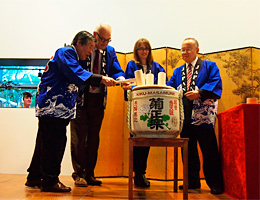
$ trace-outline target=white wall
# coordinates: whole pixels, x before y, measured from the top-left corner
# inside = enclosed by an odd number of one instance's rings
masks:
[[[260,47],[260,0],[93,0],[4,0],[0,0],[0,42],[1,46],[0,51],[0,58],[47,58],[51,57],[56,49],[64,45],[64,43],[70,43],[77,32],[81,30],[86,30],[93,32],[96,25],[100,22],[109,23],[112,27],[112,40],[111,45],[115,47],[118,52],[131,52],[133,48],[135,41],[141,37],[145,37],[149,39],[153,48],[167,46],[176,48],[180,48],[181,43],[185,37],[194,37],[198,39],[200,44],[201,53],[206,53],[237,48],[249,46]]]
[[[27,174],[26,171],[30,164],[34,149],[38,125],[38,118],[35,117],[35,108],[0,108],[0,121],[1,125],[0,138],[0,173],[9,174]],[[65,152],[61,168],[61,175],[69,175],[73,172],[72,167],[70,153],[70,130],[71,129],[67,128],[67,143]]]
[[[72,0],[0,0],[0,58],[50,58],[56,49],[71,41],[76,33],[81,30],[93,31],[96,25],[100,22],[109,23],[112,27],[112,40],[111,45],[121,52],[132,52],[135,41],[141,37],[145,37],[150,40],[153,48],[167,46],[178,48],[185,37],[194,37],[199,40],[201,52],[205,53],[249,46],[260,47],[260,0]],[[37,120],[34,116],[34,109],[0,108],[0,173],[13,173],[24,174],[29,165],[34,150],[37,128]],[[62,165],[62,174],[70,175],[72,171],[69,150],[70,133],[68,128],[68,142]]]

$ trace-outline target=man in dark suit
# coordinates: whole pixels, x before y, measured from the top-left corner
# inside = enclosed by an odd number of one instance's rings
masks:
[[[183,41],[181,50],[182,58],[186,63],[174,70],[173,75],[167,85],[183,91],[184,119],[183,129],[180,135],[183,138],[189,138],[188,159],[188,178],[189,182],[188,187],[190,189],[198,189],[201,187],[199,174],[200,168],[200,162],[198,154],[197,143],[198,141],[202,151],[203,157],[203,169],[206,181],[211,190],[211,194],[221,194],[223,191],[223,180],[220,159],[220,155],[218,149],[217,142],[214,130],[214,124],[216,116],[218,103],[217,99],[220,99],[222,91],[222,82],[219,70],[215,62],[203,60],[197,57],[199,50],[199,45],[197,40],[193,38],[188,38]],[[182,185],[178,188],[183,189]]]
[[[99,134],[103,119],[107,96],[107,89],[104,84],[99,87],[88,87],[83,91],[79,91],[77,106],[76,119],[71,121],[71,150],[72,162],[74,171],[72,175],[76,186],[80,186],[83,187],[89,185],[100,185],[103,183],[99,180],[95,179],[94,172],[96,164],[99,145]],[[97,41],[96,42],[95,48],[92,54],[87,60],[81,61],[81,64],[83,68],[93,73],[111,77],[118,80],[124,80],[124,73],[119,64],[114,48],[108,45],[111,40],[111,26],[104,24],[99,24],[96,28],[93,34]]]

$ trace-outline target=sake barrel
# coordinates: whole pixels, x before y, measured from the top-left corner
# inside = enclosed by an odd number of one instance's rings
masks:
[[[130,131],[134,136],[149,137],[164,137],[173,136],[177,137],[182,127],[182,120],[180,117],[180,103],[180,95],[178,91],[171,87],[166,86],[164,87],[158,87],[154,86],[148,87],[138,87],[138,86],[132,90],[129,95],[130,99],[128,109],[128,120]]]

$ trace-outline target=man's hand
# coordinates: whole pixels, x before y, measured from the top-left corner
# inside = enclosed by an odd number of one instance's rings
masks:
[[[198,91],[189,91],[184,94],[189,100],[194,100],[200,98],[200,95]]]
[[[128,90],[132,88],[131,87],[134,85],[129,82],[126,83],[122,83],[121,85],[124,90]]]
[[[100,82],[107,86],[115,86],[116,84],[116,82],[113,78],[105,76],[102,76],[102,81]]]

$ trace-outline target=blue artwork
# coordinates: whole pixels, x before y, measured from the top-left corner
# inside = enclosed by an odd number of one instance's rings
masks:
[[[30,107],[34,107],[35,105],[35,97],[38,85],[40,80],[41,74],[46,66],[0,66],[0,107],[23,107],[23,92],[29,92],[33,95],[32,98],[32,103]]]

